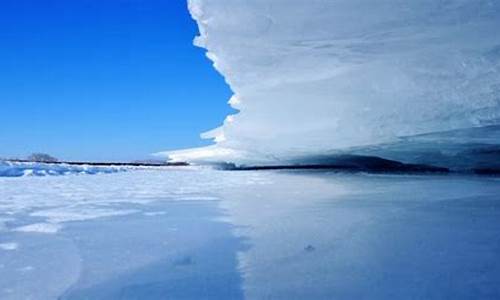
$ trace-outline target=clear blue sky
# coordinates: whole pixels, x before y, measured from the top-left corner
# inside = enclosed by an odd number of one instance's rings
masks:
[[[205,145],[209,142],[200,140],[199,133],[219,125],[230,110],[226,103],[231,93],[221,76],[214,71],[203,50],[192,45],[192,40],[198,31],[195,22],[190,18],[185,0],[1,0],[0,8],[0,156],[21,157],[32,152],[46,152],[63,159],[96,160],[127,160],[143,158],[156,151]]]

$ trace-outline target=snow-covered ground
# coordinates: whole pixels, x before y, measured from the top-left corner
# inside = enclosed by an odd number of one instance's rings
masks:
[[[54,176],[58,175],[81,174],[113,173],[126,170],[122,167],[114,167],[91,166],[85,165],[79,166],[64,164],[43,163],[29,162],[18,162],[4,161],[0,160],[0,177],[11,177],[34,176]]]
[[[0,178],[0,299],[265,299],[389,299],[415,298],[424,299],[499,298],[500,291],[500,180],[494,177],[358,175],[322,172],[221,171],[189,167],[172,169],[138,170],[109,174],[6,178]]]

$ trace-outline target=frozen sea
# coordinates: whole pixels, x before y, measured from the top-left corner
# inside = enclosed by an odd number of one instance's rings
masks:
[[[185,167],[165,169],[137,170],[107,174],[83,175],[6,177],[0,178],[0,299],[489,299],[500,298],[500,178],[458,175],[380,175],[295,171],[221,171],[204,168]]]

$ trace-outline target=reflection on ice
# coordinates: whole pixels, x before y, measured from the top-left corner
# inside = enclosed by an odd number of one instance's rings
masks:
[[[167,298],[210,299],[276,299],[305,298],[309,299],[410,298],[495,298],[500,296],[500,259],[498,248],[500,241],[500,202],[498,178],[453,176],[408,176],[348,174],[321,172],[236,172],[189,168],[169,171],[137,171],[107,175],[0,179],[0,263],[0,299],[22,299],[32,297],[39,299],[163,299]],[[49,224],[59,228],[50,234],[18,228],[42,228]]]
[[[272,298],[277,299],[357,299],[418,298],[422,299],[469,298],[500,295],[500,262],[498,253],[500,222],[499,180],[495,179],[435,177],[356,176],[317,173],[319,174],[280,174],[272,176],[273,184],[256,187],[252,190],[228,192],[228,201],[223,202],[239,235],[248,238],[251,248],[239,255],[241,269],[243,273],[245,295],[250,299]]]

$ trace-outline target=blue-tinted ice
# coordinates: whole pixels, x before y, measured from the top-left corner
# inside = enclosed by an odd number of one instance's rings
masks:
[[[423,176],[348,174],[320,172],[249,171],[241,172],[219,171],[201,168],[137,171],[87,176],[0,178],[0,299],[264,299],[382,299],[393,298],[444,299],[499,298],[500,292],[500,179],[493,177],[461,176],[449,175]]]

